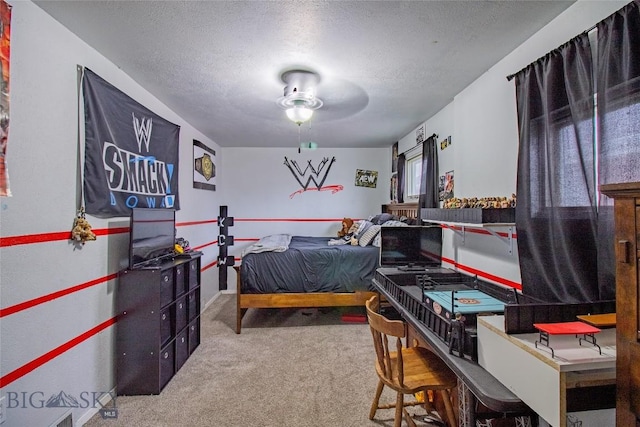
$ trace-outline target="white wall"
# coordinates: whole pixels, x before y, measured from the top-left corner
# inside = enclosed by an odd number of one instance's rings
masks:
[[[220,193],[192,189],[192,139],[198,139],[219,152],[219,148],[137,84],[115,65],[109,62],[31,2],[9,1],[12,6],[11,39],[11,120],[7,159],[13,197],[0,199],[0,228],[3,241],[10,245],[0,247],[1,270],[0,275],[2,311],[24,303],[33,307],[0,317],[2,394],[8,418],[3,426],[47,426],[57,420],[66,410],[55,408],[38,408],[40,402],[61,391],[80,399],[81,393],[108,392],[114,388],[114,368],[113,361],[114,327],[108,325],[114,314],[115,275],[128,253],[128,232],[116,233],[108,231],[118,227],[128,227],[128,218],[99,219],[87,216],[94,229],[106,232],[77,250],[67,240],[76,213],[79,184],[77,162],[78,99],[76,65],[86,66],[155,113],[180,126],[180,195],[181,209],[177,214],[178,223],[216,220]],[[188,239],[193,246],[206,245],[216,240],[217,228],[214,224],[178,226],[178,234]],[[217,293],[217,268],[209,268],[203,272],[203,304]],[[217,246],[209,245],[204,248],[203,266],[211,265],[217,257]],[[85,407],[72,410],[74,421],[84,421],[96,408]],[[108,327],[74,346],[72,341],[105,322]],[[37,243],[32,235],[49,235],[50,241]],[[15,244],[17,237],[26,237],[28,244]],[[40,365],[37,358],[44,357],[47,362]],[[28,303],[42,297],[43,303]],[[52,351],[57,355],[52,358],[45,356]]]
[[[425,135],[439,134],[438,143],[450,134],[453,144],[444,150],[438,149],[440,175],[453,169],[455,180],[454,197],[472,197],[509,196],[516,191],[516,175],[518,148],[518,128],[514,81],[507,81],[506,76],[515,73],[626,5],[626,1],[592,1],[580,0],[544,28],[491,68],[483,75],[457,95],[451,103],[434,116],[426,120]],[[449,266],[456,267],[468,272],[477,273],[489,280],[507,284],[521,284],[517,252],[517,239],[513,240],[512,254],[509,253],[509,240],[505,237],[497,238],[474,228],[465,232],[445,230],[443,255]],[[409,148],[415,142],[415,130],[400,140],[400,152]],[[494,231],[508,234],[508,227],[497,227]]]
[[[365,218],[380,213],[382,204],[389,203],[391,159],[390,150],[385,148],[373,149],[331,149],[303,150],[299,154],[297,148],[225,148],[222,174],[227,184],[224,199],[229,209],[229,215],[235,217],[235,225],[228,231],[236,239],[235,245],[229,248],[229,254],[239,257],[243,249],[258,239],[267,235],[279,233],[314,236],[335,236],[341,227],[342,217]],[[302,187],[285,163],[285,157],[290,164],[295,161],[302,170],[308,167],[308,161],[318,171],[323,158],[328,160],[316,180],[319,185],[327,169],[328,171],[322,187],[341,186],[339,190],[334,192],[329,189],[322,191],[313,190],[301,191]],[[379,172],[375,188],[354,185],[357,169]],[[235,289],[235,274],[230,274],[229,289]],[[316,184],[311,182],[308,188],[316,188]],[[308,180],[300,178],[305,185]]]
[[[13,6],[11,60],[11,126],[7,156],[13,197],[0,199],[0,232],[4,243],[26,236],[29,243],[0,246],[0,307],[4,310],[42,297],[46,302],[0,318],[1,372],[5,382],[14,378],[0,393],[16,392],[28,399],[9,411],[4,426],[47,426],[64,413],[61,409],[34,408],[38,401],[60,391],[73,394],[109,391],[114,387],[113,344],[113,325],[66,349],[65,344],[113,318],[114,275],[126,254],[128,233],[109,233],[110,229],[129,225],[125,217],[106,220],[88,217],[93,227],[107,232],[77,251],[63,237],[36,244],[32,235],[69,232],[76,212],[78,186],[77,161],[77,64],[87,66],[139,102],[165,118],[181,126],[180,149],[180,209],[177,221],[197,224],[177,228],[179,234],[204,251],[203,305],[217,293],[217,268],[210,268],[217,256],[215,220],[220,203],[228,205],[230,215],[240,220],[229,232],[241,239],[231,253],[238,254],[242,246],[263,235],[281,232],[300,234],[331,235],[337,231],[341,217],[366,217],[378,212],[381,204],[389,201],[390,150],[323,149],[298,153],[296,149],[220,149],[117,68],[30,2],[9,0]],[[457,196],[508,195],[515,190],[517,139],[514,86],[504,76],[519,70],[623,6],[626,2],[601,2],[579,1],[457,96],[451,104],[426,122],[426,135],[436,132],[441,139],[451,134],[453,145],[440,154],[441,171],[455,170]],[[455,266],[519,282],[517,256],[507,254],[506,245],[494,237],[469,232],[464,241],[447,230],[445,256]],[[324,156],[337,158],[324,185],[344,185],[338,193],[309,191],[290,197],[300,187],[284,164],[284,156],[302,163],[310,159],[314,165]],[[218,192],[194,190],[191,185],[192,141],[195,137],[217,151]],[[355,169],[378,170],[378,188],[354,187]],[[91,414],[92,408],[74,409],[74,419],[81,423]],[[58,348],[60,354],[40,366],[37,359]],[[413,146],[414,134],[400,140],[400,152]],[[311,221],[259,221],[255,219],[306,219]]]

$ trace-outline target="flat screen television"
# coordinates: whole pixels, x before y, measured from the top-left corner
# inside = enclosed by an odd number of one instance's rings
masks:
[[[442,262],[442,228],[438,225],[433,225],[431,226],[422,226],[420,232],[420,250],[422,259],[426,261],[426,265],[430,267],[435,266],[440,267]]]
[[[175,236],[175,209],[149,208],[133,208],[131,212],[130,232],[129,263],[130,268],[138,267],[157,262],[174,254]]]
[[[406,268],[441,267],[442,245],[442,231],[441,226],[405,226],[381,227],[380,234],[381,239],[380,252],[380,266],[387,267]]]

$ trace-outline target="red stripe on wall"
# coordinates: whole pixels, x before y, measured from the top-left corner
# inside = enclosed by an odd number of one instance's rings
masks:
[[[62,240],[70,240],[71,236],[71,231],[65,232],[47,233],[17,236],[4,237],[0,238],[0,247],[3,247],[46,242]]]
[[[211,263],[206,266],[202,267],[201,270],[202,271],[206,271],[208,269],[213,267],[217,265],[217,261],[215,261]]]
[[[70,294],[116,278],[117,274],[115,273],[104,277],[96,279],[65,289],[46,295],[27,301],[6,308],[0,309],[0,318],[13,314],[53,300]]]
[[[341,222],[343,218],[338,219],[326,218],[234,218],[234,222]]]
[[[206,247],[210,246],[215,245],[217,244],[217,240],[215,241],[198,246],[193,248],[195,250],[200,250]]]
[[[474,228],[471,226],[464,228],[465,233],[466,232],[474,233],[478,234],[491,235],[490,231],[480,228]],[[442,227],[457,231],[462,231],[463,229],[461,226],[454,226],[443,224],[441,224]],[[502,237],[509,237],[509,234],[505,232],[497,232],[497,234]],[[515,232],[511,235],[515,239],[517,239],[517,235]]]
[[[2,237],[0,237],[0,247],[4,247],[58,241],[71,240],[71,231],[66,231],[62,232],[56,232],[25,235]],[[117,227],[113,228],[93,229],[91,230],[98,236],[112,235],[124,233],[129,233],[129,227]],[[197,221],[176,223],[177,227],[196,225],[215,223],[217,223],[217,220],[208,220],[204,221]]]
[[[470,273],[493,281],[500,284],[520,290],[522,290],[522,285],[519,283],[481,271],[471,267],[460,264],[451,259],[443,257],[442,261],[450,264],[456,267],[457,269],[466,271]]]
[[[182,222],[176,223],[176,227],[187,226],[198,225],[209,224],[213,223],[217,224],[217,219],[215,220],[208,220],[198,221]]]
[[[63,232],[56,232],[27,235],[3,237],[0,237],[0,247],[16,246],[19,245],[41,243],[54,241],[71,240],[71,231],[67,231]],[[119,227],[117,228],[95,229],[91,230],[98,236],[110,235],[124,233],[129,233],[129,227]]]
[[[125,233],[129,233],[129,227],[117,227],[115,228],[111,228],[92,230],[97,236],[108,235],[118,234]]]
[[[116,318],[113,317],[67,342],[37,358],[7,374],[0,378],[0,388],[4,387],[16,380],[31,372],[88,339],[94,336],[100,332],[116,323]]]

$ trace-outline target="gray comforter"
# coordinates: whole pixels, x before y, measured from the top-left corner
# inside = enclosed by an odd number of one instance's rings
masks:
[[[287,250],[281,252],[267,251],[256,253],[247,253],[241,260],[242,293],[292,293],[325,292],[351,292],[357,290],[373,290],[371,281],[379,262],[379,248],[372,246],[328,245],[329,237],[292,236]]]

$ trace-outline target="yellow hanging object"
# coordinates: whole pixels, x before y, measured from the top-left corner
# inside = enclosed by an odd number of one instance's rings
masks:
[[[71,239],[75,241],[83,244],[87,241],[92,241],[96,240],[96,235],[92,230],[91,226],[85,217],[84,209],[81,209],[78,213],[75,219],[73,228],[71,232]]]

